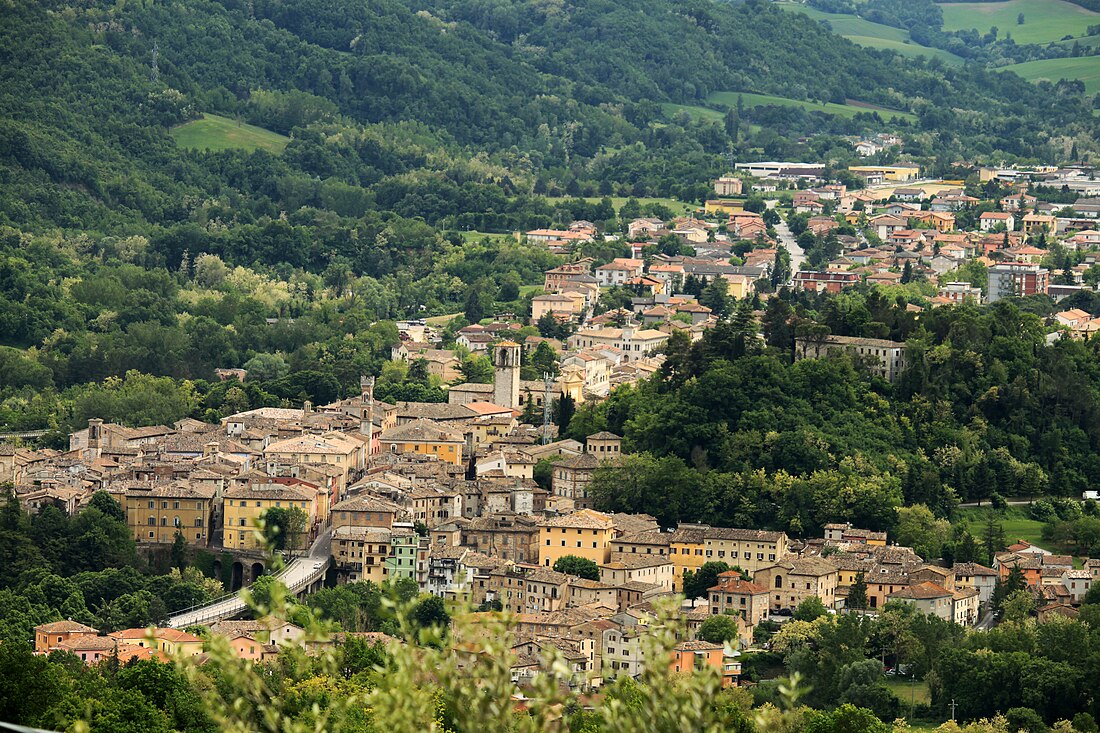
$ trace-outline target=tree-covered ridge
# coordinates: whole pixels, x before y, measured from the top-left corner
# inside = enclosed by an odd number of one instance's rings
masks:
[[[721,526],[768,526],[797,534],[817,532],[826,522],[847,520],[878,529],[893,529],[898,505],[923,504],[948,517],[960,501],[988,500],[1001,495],[1077,495],[1100,480],[1100,378],[1095,343],[1066,340],[1047,345],[1040,319],[1006,302],[983,310],[972,306],[939,308],[923,313],[915,329],[906,317],[905,303],[892,303],[873,292],[827,297],[803,296],[771,299],[762,325],[769,348],[760,344],[744,308],[693,345],[678,336],[670,340],[662,374],[632,390],[617,390],[606,403],[581,407],[568,428],[574,437],[605,429],[621,434],[640,455],[626,459],[625,468],[600,468],[592,490],[603,509],[652,513],[664,522],[709,521]],[[907,338],[908,366],[895,385],[869,375],[851,358],[791,361],[793,338],[822,328],[841,335]]]
[[[914,111],[920,118],[918,150],[950,160],[997,151],[1050,159],[1054,132],[1069,137],[1088,134],[1096,123],[1078,94],[1045,91],[1007,75],[941,68],[860,49],[805,18],[753,2],[734,6],[649,0],[642,8],[613,0],[592,4],[403,5],[395,0],[325,2],[180,0],[170,3],[28,3],[3,7],[0,130],[3,190],[0,221],[38,230],[55,226],[109,232],[139,228],[248,224],[310,205],[352,220],[374,211],[499,231],[541,225],[524,193],[697,195],[731,148],[741,155],[799,154],[766,130],[741,136],[705,121],[666,124],[656,102],[701,100],[717,88],[741,88],[815,99],[857,99]],[[284,154],[185,153],[174,146],[164,129],[204,111],[238,117],[295,137]],[[761,119],[787,136],[804,134],[806,113],[787,113],[783,120]],[[853,132],[875,123],[870,113],[863,121],[822,121],[826,128]],[[354,224],[340,221],[341,238],[348,240]]]

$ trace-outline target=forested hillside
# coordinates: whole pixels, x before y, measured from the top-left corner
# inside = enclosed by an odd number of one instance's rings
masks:
[[[944,159],[1004,150],[1007,154],[1049,158],[1051,138],[1090,134],[1096,123],[1080,97],[1040,89],[1009,76],[940,66],[861,49],[805,18],[756,2],[732,6],[695,2],[505,3],[264,0],[180,0],[169,3],[16,3],[0,10],[3,67],[0,74],[1,221],[31,231],[59,227],[116,233],[165,228],[165,236],[201,241],[163,244],[163,255],[175,262],[185,249],[209,251],[200,234],[177,229],[218,220],[231,229],[309,205],[354,221],[375,210],[422,217],[432,224],[466,222],[506,230],[541,223],[529,203],[513,198],[524,193],[626,193],[694,197],[730,149],[745,156],[791,152],[789,143],[735,136],[712,122],[664,124],[657,102],[698,102],[715,90],[756,91],[837,102],[849,98],[914,112]],[[295,137],[283,156],[182,153],[165,131],[203,112],[220,112]],[[853,131],[877,124],[870,113],[844,128]],[[242,261],[264,261],[264,254],[245,247]],[[345,237],[355,224],[339,222]]]

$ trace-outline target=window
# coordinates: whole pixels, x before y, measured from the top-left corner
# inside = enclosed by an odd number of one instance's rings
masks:
[[[179,509],[180,507],[180,503],[178,500],[173,502],[173,508],[175,509]]]
[[[162,515],[161,520],[161,526],[167,526],[167,517]]]
[[[155,508],[155,501],[151,500],[148,503],[148,508],[152,509]]]
[[[156,520],[155,516],[149,516],[148,519],[148,525],[151,526],[155,526],[156,524]]]

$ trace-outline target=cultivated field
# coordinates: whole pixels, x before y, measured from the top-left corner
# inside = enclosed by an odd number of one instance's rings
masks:
[[[263,149],[276,154],[280,153],[287,145],[289,138],[262,128],[232,120],[218,115],[204,114],[202,119],[195,120],[173,128],[170,133],[180,147],[204,150],[214,150],[241,149],[249,151]]]
[[[1084,36],[1087,25],[1100,23],[1100,14],[1063,0],[1007,0],[1002,2],[952,3],[940,3],[944,19],[944,31],[975,29],[984,34],[996,26],[1002,39],[1008,32],[1017,43],[1045,43],[1059,40],[1067,36]],[[1025,24],[1019,26],[1017,19],[1023,12]]]
[[[1091,95],[1100,92],[1100,57],[1096,56],[1050,59],[1027,62],[1003,67],[1003,70],[1012,71],[1031,81],[1047,80],[1055,82],[1061,79],[1074,79],[1084,81],[1086,93]]]
[[[706,100],[712,104],[733,108],[737,105],[738,96],[742,98],[745,107],[774,105],[775,106],[800,107],[809,111],[851,117],[857,114],[876,111],[885,119],[896,117],[915,121],[915,116],[910,113],[867,105],[827,103],[812,102],[754,93],[730,91],[719,91],[709,95]]]
[[[800,4],[782,2],[779,6],[790,11],[801,12],[818,21],[827,21],[834,32],[861,46],[878,49],[891,50],[905,56],[926,56],[939,58],[947,63],[960,64],[963,60],[950,52],[920,45],[912,40],[908,31],[890,26],[872,22],[851,14],[836,14],[828,13]]]

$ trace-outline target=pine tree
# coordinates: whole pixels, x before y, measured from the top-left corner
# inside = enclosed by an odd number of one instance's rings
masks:
[[[859,572],[849,589],[847,599],[847,607],[851,609],[865,609],[868,603],[867,596],[867,586],[863,572]]]
[[[1000,552],[1006,545],[1005,535],[1003,525],[997,522],[991,514],[988,518],[983,534],[983,546],[985,550],[987,564],[991,564],[995,553]]]

